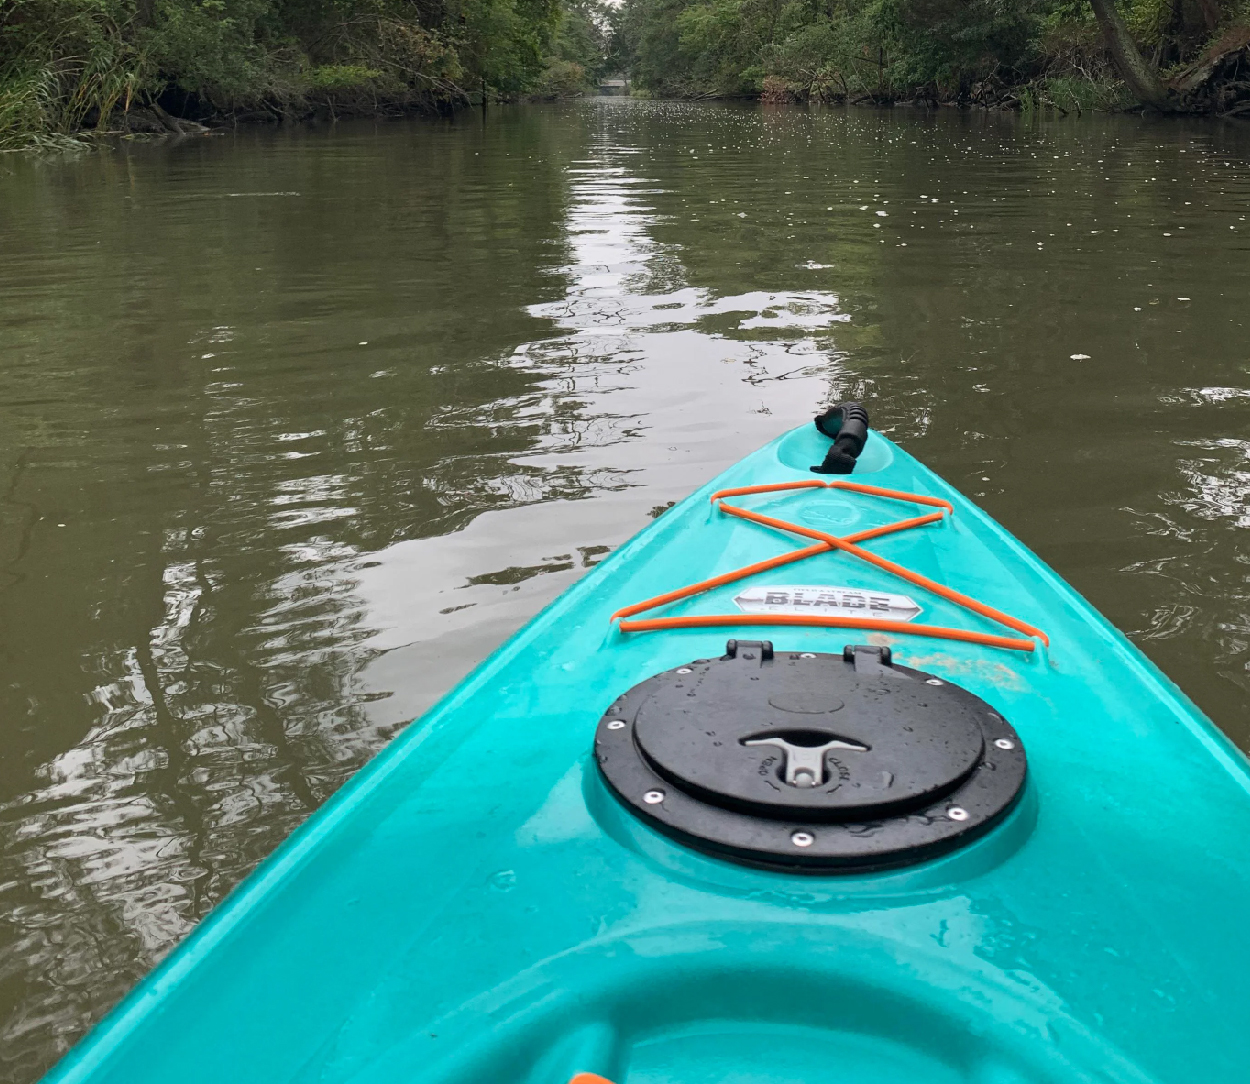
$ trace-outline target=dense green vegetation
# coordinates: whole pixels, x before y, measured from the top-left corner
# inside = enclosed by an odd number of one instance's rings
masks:
[[[582,89],[606,51],[599,0],[397,0],[0,0],[0,145],[62,137],[86,127],[181,130],[189,120],[228,116],[259,119],[342,112],[455,107],[480,94],[506,98],[532,90],[554,96]]]
[[[557,98],[584,92],[602,75],[628,73],[641,94],[682,97],[747,96],[773,101],[926,101],[1072,110],[1150,104],[1158,108],[1250,112],[1250,0],[1119,0],[1035,0],[622,0],[616,7],[599,0],[0,0],[0,147],[62,139],[84,129],[179,132],[202,120],[269,120],[349,113],[447,109],[483,98]]]
[[[620,19],[621,35],[638,88],[651,94],[686,96],[761,95],[767,100],[957,101],[1019,106],[1056,105],[1067,110],[1130,104],[1157,96],[1162,107],[1229,107],[1244,96],[1240,86],[1217,102],[1209,99],[1250,76],[1245,47],[1248,9],[1243,0],[1121,0],[1119,11],[1110,0],[829,0],[625,0]],[[1147,86],[1137,87],[1115,50],[1117,25],[1128,33],[1119,42],[1143,64]]]

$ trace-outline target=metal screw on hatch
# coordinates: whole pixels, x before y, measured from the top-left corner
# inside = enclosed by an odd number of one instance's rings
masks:
[[[652,790],[644,794],[644,801],[648,804],[658,804],[664,801],[666,793],[661,790]]]
[[[994,745],[1001,750],[1011,750],[1015,748],[1015,743],[1009,739],[1003,738],[994,740]]]
[[[810,847],[815,841],[814,835],[805,831],[794,831],[791,836],[792,843],[796,846],[802,848]]]
[[[817,656],[813,653],[801,653],[799,657],[806,659],[812,659]]]
[[[950,807],[947,811],[948,818],[954,821],[964,821],[968,819],[970,815],[964,808],[955,806],[957,807]]]
[[[609,730],[618,730],[623,728],[627,725],[623,720],[613,720],[606,725]]]
[[[679,668],[675,671],[678,674],[688,674],[692,673],[692,669],[687,667]]]
[[[937,679],[931,679],[926,679],[926,683],[933,686],[939,686],[943,684],[943,682]]]

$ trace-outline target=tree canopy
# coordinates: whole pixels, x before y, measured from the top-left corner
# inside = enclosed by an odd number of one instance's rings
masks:
[[[920,99],[1008,104],[1052,104],[1068,109],[1141,102],[1162,107],[1182,103],[1181,85],[1188,68],[1219,51],[1221,44],[1243,49],[1250,9],[1244,0],[1119,0],[1022,0],[624,0],[618,21],[623,48],[639,88],[656,95],[702,96],[759,95],[771,100]]]
[[[180,120],[232,114],[260,120],[323,109],[329,112],[451,108],[481,94],[507,99],[548,83],[558,94],[579,90],[595,72],[607,48],[600,0],[0,0],[0,143],[70,132],[92,125],[112,125],[150,112],[159,123],[177,128]]]
[[[768,101],[921,100],[1081,109],[1138,103],[1160,108],[1209,108],[1221,112],[1250,112],[1250,0],[987,0],[537,0],[0,0],[0,146],[62,136],[90,126],[184,130],[188,120],[228,116],[245,119],[456,107],[480,98],[563,97],[584,91],[603,75],[629,73],[638,92],[659,96],[756,96]]]

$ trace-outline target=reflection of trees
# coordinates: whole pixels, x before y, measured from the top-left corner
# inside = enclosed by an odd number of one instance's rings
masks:
[[[604,104],[600,111],[594,161],[573,163],[572,246],[586,272],[562,299],[530,310],[577,333],[559,348],[576,353],[578,373],[597,372],[623,389],[640,380],[662,381],[666,366],[680,370],[691,353],[720,353],[727,382],[757,385],[822,375],[845,386],[835,361],[848,330],[840,301],[817,277],[808,285],[796,265],[796,247],[775,229],[776,145],[784,141],[757,138],[761,118],[752,110],[657,103]],[[830,236],[816,244],[822,254],[865,256],[858,242]],[[742,179],[767,175],[768,191],[762,200]],[[639,418],[616,418],[619,432],[648,423]],[[738,217],[741,206],[750,207],[749,222]]]
[[[21,402],[0,424],[1,708],[8,746],[0,781],[8,801],[0,821],[0,944],[7,1074],[30,1080],[394,732],[369,723],[354,675],[370,656],[370,632],[352,583],[359,556],[394,540],[449,532],[490,507],[585,492],[577,471],[514,462],[542,442],[558,446],[581,429],[579,401],[551,380],[551,366],[511,351],[545,332],[523,306],[562,293],[564,282],[544,270],[559,262],[566,187],[559,164],[580,154],[579,129],[520,112],[477,132],[432,125],[319,139],[252,137],[94,158],[65,168],[54,183],[19,172],[3,181],[25,225],[11,234],[6,278],[30,284],[0,329],[5,356],[21,360],[0,370],[0,397]],[[300,196],[229,196],[233,192],[301,192]]]
[[[692,107],[666,102],[649,115],[640,113],[632,123],[653,141],[650,156],[640,166],[656,179],[653,198],[659,219],[654,233],[658,241],[679,245],[687,280],[721,298],[759,291],[794,292],[797,282],[810,282],[812,289],[828,289],[835,282],[840,296],[855,296],[876,284],[881,262],[877,234],[847,199],[860,199],[860,191],[850,191],[852,179],[871,180],[886,165],[881,134],[907,126],[870,112],[835,118],[795,110],[761,114],[753,109]],[[821,264],[804,276],[802,264]]]

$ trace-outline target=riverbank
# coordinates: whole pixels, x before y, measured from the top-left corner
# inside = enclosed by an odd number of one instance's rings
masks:
[[[1245,0],[1066,0],[845,0],[829,6],[790,5],[781,10],[712,0],[623,0],[619,27],[636,88],[652,97],[697,99],[744,96],[771,102],[845,102],[880,105],[906,102],[1084,113],[1148,108],[1161,113],[1250,115],[1250,4]]]
[[[102,121],[67,132],[11,131],[8,141],[0,140],[0,153],[30,150],[72,151],[84,150],[120,140],[145,141],[205,137],[249,127],[311,128],[348,120],[397,120],[454,115],[466,108],[492,108],[521,101],[536,102],[570,101],[584,96],[590,91],[561,82],[551,91],[541,81],[535,91],[515,99],[485,97],[482,92],[464,92],[433,101],[403,96],[369,101],[320,100],[276,105],[262,102],[248,108],[230,112],[199,112],[199,119],[167,111],[158,101],[115,112]]]
[[[646,100],[696,101],[759,101],[766,105],[836,105],[873,108],[979,110],[1080,117],[1094,112],[1117,113],[1142,111],[1122,82],[1068,77],[1045,78],[1014,86],[989,81],[970,87],[965,95],[934,92],[929,88],[900,92],[830,92],[767,77],[759,93],[726,94],[677,92],[664,97],[642,90],[631,97]],[[400,98],[367,102],[304,102],[297,108],[258,107],[196,119],[172,114],[156,103],[111,116],[108,122],[68,132],[24,132],[0,143],[0,153],[25,150],[78,151],[119,140],[160,140],[204,137],[245,127],[311,127],[353,119],[399,120],[416,117],[449,116],[465,108],[484,106],[482,95],[465,93],[457,99],[433,102]],[[1250,87],[1212,80],[1170,113],[1175,116],[1209,116],[1250,121]],[[539,89],[519,98],[532,103],[569,102],[595,93],[562,83],[554,90]],[[512,104],[507,98],[486,103],[487,107]]]
[[[789,6],[775,14],[728,0],[625,0],[615,7],[598,0],[424,0],[342,0],[334,5],[308,0],[14,0],[0,10],[0,149],[85,144],[96,136],[184,136],[241,124],[329,121],[350,116],[386,117],[448,113],[485,101],[553,100],[591,91],[604,74],[627,73],[638,95],[666,99],[748,98],[773,103],[922,104],[1073,113],[1138,109],[1250,117],[1250,0],[1094,0],[966,0],[845,0],[834,10]]]
[[[558,97],[577,85],[592,86],[608,53],[601,0],[337,0],[333,5],[316,0],[11,0],[0,6],[0,149],[36,145],[65,145],[89,133],[118,135],[193,134],[211,127],[333,119],[346,116],[392,116],[449,112],[484,100],[512,100],[531,93]]]

